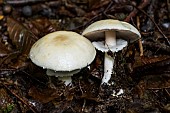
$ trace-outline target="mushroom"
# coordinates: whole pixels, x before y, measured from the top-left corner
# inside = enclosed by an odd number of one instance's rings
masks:
[[[102,20],[95,22],[87,27],[83,32],[82,35],[93,41],[93,44],[96,48],[97,49],[103,52],[105,52],[104,67],[104,75],[102,79],[102,85],[103,83],[107,83],[107,85],[111,77],[112,72],[113,74],[114,58],[107,54],[108,51],[117,52],[120,50],[122,50],[126,45],[127,47],[127,42],[129,42],[131,43],[139,39],[141,36],[139,32],[135,27],[128,23],[122,21],[110,19],[105,19],[107,20]],[[102,41],[104,37],[105,39],[106,40]]]
[[[96,51],[94,47],[90,41],[86,38],[81,35],[71,31],[58,31],[48,34],[40,39],[35,43],[33,45],[30,51],[30,58],[34,64],[35,64],[46,69],[47,69],[47,75],[50,76],[55,76],[59,78],[61,80],[65,81],[65,83],[67,86],[70,82],[71,84],[71,76],[73,76],[73,74],[78,73],[80,70],[81,69],[89,65],[94,60],[96,53]]]

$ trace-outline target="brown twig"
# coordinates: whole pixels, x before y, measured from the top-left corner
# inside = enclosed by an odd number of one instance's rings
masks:
[[[138,12],[139,11],[135,8],[125,19],[125,20],[123,21],[128,22],[130,21],[132,17],[136,16],[136,15]],[[142,4],[141,4],[137,7],[140,9],[142,9],[147,6],[150,2],[150,0],[143,0]],[[131,5],[132,5],[132,4],[131,3]],[[133,4],[133,6],[134,6],[134,5]]]
[[[164,44],[159,43],[155,41],[156,42],[153,42],[145,41],[143,44],[144,47],[151,48],[153,50],[158,50],[164,52],[162,53],[170,54],[170,47]]]
[[[170,98],[170,94],[168,90],[166,88],[165,91],[168,95]],[[170,89],[170,86],[169,87]]]
[[[70,30],[76,31],[75,30],[84,28],[91,24],[93,22],[97,20],[99,20],[97,19],[103,15],[107,16],[107,14],[106,13],[113,4],[113,3],[111,0],[110,3],[105,7],[107,8],[105,8],[101,11],[97,12],[99,13],[93,17],[89,20],[87,20],[89,21],[84,24],[77,27],[73,29]]]
[[[147,88],[145,89],[152,90],[156,90],[169,89],[170,87],[170,86],[166,86],[168,87],[158,88]]]
[[[48,1],[46,0],[6,0],[5,2],[12,5],[23,5],[32,3],[36,3]]]
[[[81,112],[84,112],[84,110],[86,103],[86,99],[84,98],[83,106],[82,107]],[[84,92],[83,92],[80,81],[79,79],[79,87],[82,94],[82,96]]]
[[[142,58],[143,54],[143,48],[142,41],[143,40],[139,39],[138,43],[140,50],[140,55]],[[140,26],[140,21],[138,15],[137,17],[137,27],[139,30]]]
[[[148,15],[145,11],[137,7],[132,4],[132,6],[133,6],[144,14],[148,17],[149,17],[149,18],[154,24],[158,30],[160,32],[167,42],[170,47],[170,43],[167,37],[166,36],[159,27],[156,23],[153,18]]]
[[[132,73],[132,78],[136,79],[137,81],[141,79],[140,78],[149,74],[150,73],[158,73],[155,75],[162,76],[166,67],[170,66],[170,58],[167,58],[167,59],[160,61],[148,64],[145,64],[145,65],[134,68],[133,72]],[[159,70],[154,70],[157,69]],[[162,69],[164,70],[161,70]]]

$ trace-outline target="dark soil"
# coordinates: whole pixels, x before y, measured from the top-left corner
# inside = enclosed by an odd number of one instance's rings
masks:
[[[0,0],[0,112],[3,113],[59,113],[170,113],[170,0]],[[103,74],[103,61],[104,53],[98,51],[95,59],[91,65],[91,68],[86,67],[72,77],[72,85],[66,87],[63,82],[54,77],[49,78],[46,74],[46,70],[33,64],[29,58],[29,52],[32,45],[39,39],[45,35],[54,31],[65,30],[74,31],[80,34],[89,25],[94,22],[103,19],[115,19],[128,22],[137,28],[140,32],[142,36],[141,40],[130,44],[121,51],[117,52],[115,55],[114,73],[109,81],[110,85],[105,84],[101,85],[101,81]],[[142,41],[143,49],[143,56],[141,49],[140,41]],[[119,94],[120,89],[124,91],[122,94]],[[113,53],[109,54],[113,57]]]

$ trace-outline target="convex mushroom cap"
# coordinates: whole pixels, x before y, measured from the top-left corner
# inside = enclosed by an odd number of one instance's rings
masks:
[[[87,37],[88,39],[93,40],[104,38],[104,32],[106,31],[113,30],[111,31],[116,31],[116,36],[117,38],[121,38],[125,40],[130,40],[130,42],[133,42],[139,39],[141,36],[139,32],[135,27],[130,24],[126,22],[120,21],[118,20],[109,19],[105,20],[102,20],[95,22],[89,26],[83,31],[82,35]]]
[[[127,41],[129,41],[131,43],[139,39],[141,36],[139,32],[135,27],[130,24],[129,23],[117,20],[109,19],[105,19],[107,20],[102,20],[95,22],[89,26],[83,31],[82,35],[93,41],[98,41],[105,40],[102,38],[106,38],[105,35],[106,32],[115,32],[116,42],[117,43],[116,46],[110,47],[109,48],[102,42],[97,42],[99,43],[93,42],[93,44],[97,49],[105,52],[109,50],[116,52],[122,49],[127,45]]]
[[[91,42],[87,39],[81,35],[78,34],[74,32],[68,31],[58,31],[56,32],[55,32],[48,34],[37,41],[32,47],[30,51],[30,58],[32,61],[32,62],[41,67],[52,70],[61,72],[64,71],[73,71],[85,67],[93,61],[95,57],[96,53],[95,49]]]

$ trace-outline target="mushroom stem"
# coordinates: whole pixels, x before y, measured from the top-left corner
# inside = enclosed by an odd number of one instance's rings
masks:
[[[67,87],[70,83],[71,86],[72,82],[71,76],[64,76],[62,77],[58,77],[59,80],[64,81],[64,83]]]
[[[49,76],[54,76],[58,77],[59,80],[63,81],[66,86],[72,83],[71,75],[72,77],[74,73],[75,74],[79,72],[81,70],[79,69],[71,71],[62,71],[64,72],[60,71],[56,71],[48,69],[47,68],[46,74]]]
[[[52,70],[48,69],[47,68],[46,74],[49,76],[54,76],[58,77],[59,80],[63,81],[66,86],[72,83],[71,75],[72,77],[73,73],[74,72],[56,72]],[[79,71],[75,71],[74,73],[77,72]]]
[[[109,84],[108,83],[109,79],[110,80],[113,69],[114,63],[114,58],[113,58],[106,53],[108,52],[105,52],[104,65],[104,75],[102,80],[102,84],[105,83]],[[109,47],[116,46],[116,32],[114,31],[106,31],[105,34],[105,46],[109,48]]]
[[[105,31],[105,46],[107,47],[111,46],[109,47],[113,46],[116,46],[116,31],[108,30],[110,31]]]

